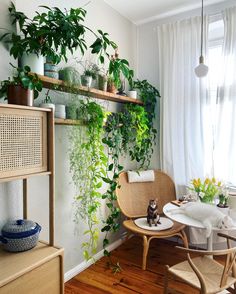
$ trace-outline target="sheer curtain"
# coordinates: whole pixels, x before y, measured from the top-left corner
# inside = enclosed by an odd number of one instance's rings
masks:
[[[194,69],[199,62],[200,46],[200,39],[201,17],[194,17],[189,19],[162,25],[157,28],[158,47],[159,83],[161,95],[161,160],[162,170],[166,172],[172,177],[176,184],[177,194],[185,192],[185,187],[193,177],[204,177],[205,173],[204,166],[205,157],[211,153],[204,146],[210,150],[211,146],[211,138],[209,137],[212,132],[210,124],[202,125],[207,118],[207,107],[208,101],[207,96],[206,83],[206,79],[197,79],[194,73]],[[206,40],[207,38],[208,19],[205,18],[205,27],[204,34]]]
[[[215,176],[227,182],[231,182],[236,186],[236,6],[225,10],[223,13],[224,25],[224,33],[223,56],[221,68],[221,72],[217,94],[217,120],[215,134],[216,134],[214,150],[214,172]]]

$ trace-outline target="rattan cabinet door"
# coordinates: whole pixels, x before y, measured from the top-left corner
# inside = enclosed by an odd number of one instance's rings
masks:
[[[47,171],[47,112],[32,109],[5,107],[0,107],[0,179],[28,175]]]

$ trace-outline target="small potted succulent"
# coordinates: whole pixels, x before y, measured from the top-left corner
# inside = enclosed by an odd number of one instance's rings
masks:
[[[217,206],[220,210],[222,212],[225,214],[228,214],[229,210],[228,201],[229,194],[228,189],[226,186],[223,185],[219,187],[219,204],[218,202]]]
[[[16,67],[11,64],[11,65],[16,71],[16,75],[11,78],[10,77],[6,80],[2,81],[0,85],[0,98],[5,97],[8,101],[9,104],[16,104],[20,105],[33,106],[33,100],[37,98],[39,93],[42,89],[42,84],[37,75],[35,74],[30,74],[30,67],[26,66],[22,69],[18,67]]]
[[[128,96],[135,99],[137,98],[137,92],[134,88],[133,77],[130,77],[129,80],[129,86],[130,88],[128,92]]]
[[[55,113],[55,104],[52,103],[52,100],[50,96],[49,95],[49,91],[50,91],[49,89],[46,93],[46,96],[42,103],[41,102],[40,107],[45,108],[52,108]]]
[[[93,79],[94,80],[96,80],[99,70],[98,66],[92,63],[90,63],[86,62],[84,67],[84,71],[82,75],[81,76],[81,82],[82,86],[91,87]]]

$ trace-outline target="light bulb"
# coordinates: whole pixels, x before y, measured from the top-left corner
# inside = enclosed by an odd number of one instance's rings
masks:
[[[204,59],[203,56],[201,56],[199,61],[199,65],[195,68],[195,73],[197,77],[202,78],[200,77],[205,77],[208,73],[208,65],[207,67],[204,63]]]

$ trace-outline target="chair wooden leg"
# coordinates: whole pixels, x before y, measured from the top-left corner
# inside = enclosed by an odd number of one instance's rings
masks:
[[[143,238],[143,254],[142,269],[145,270],[146,270],[147,254],[148,254],[149,246],[149,241],[147,237],[147,236],[144,235]]]
[[[166,271],[165,269],[164,285],[164,290],[163,294],[168,294],[168,271],[169,267],[167,264],[165,267]]]
[[[181,232],[181,237],[183,241],[184,247],[187,248],[189,247],[188,242],[188,240],[185,232],[183,231],[185,230],[181,230],[180,234]]]

